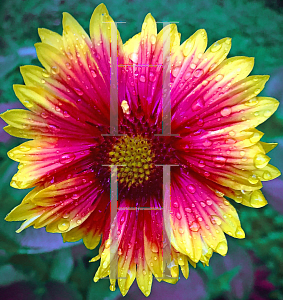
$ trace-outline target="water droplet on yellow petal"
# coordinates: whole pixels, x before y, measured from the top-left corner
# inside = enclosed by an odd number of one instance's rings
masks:
[[[59,227],[57,228],[61,231],[65,231],[68,230],[70,226],[70,222],[67,220],[60,220],[60,221],[57,226]]]
[[[199,223],[195,222],[192,222],[192,223],[189,227],[191,231],[196,232],[200,229],[200,227]]]
[[[214,53],[215,52],[219,51],[221,49],[222,45],[223,44],[219,44],[218,42],[216,42],[211,46],[210,51]]]
[[[55,75],[59,73],[59,69],[58,66],[52,66],[51,69],[52,74],[54,74]]]
[[[245,238],[245,234],[244,230],[240,227],[237,227],[235,235],[236,235],[236,237],[241,239]]]
[[[215,77],[215,81],[219,82],[220,81],[224,78],[224,75],[223,74],[219,74]]]
[[[226,107],[222,109],[221,112],[220,112],[223,117],[229,116],[231,114],[232,110],[230,107]]]
[[[264,206],[268,203],[267,202],[261,191],[257,190],[255,191],[253,191],[250,199],[251,206],[255,208],[259,208]]]
[[[256,168],[264,168],[268,163],[270,159],[267,155],[260,153],[256,155],[254,159],[254,163]]]
[[[216,252],[217,252],[222,255],[226,255],[228,249],[227,242],[223,241],[221,242],[217,245]]]
[[[258,183],[259,180],[255,174],[252,175],[248,177],[248,181],[252,184],[254,184]]]
[[[262,176],[263,176],[263,179],[266,180],[270,180],[272,177],[271,173],[269,171],[265,171]]]
[[[221,225],[222,221],[218,216],[214,215],[210,216],[210,217],[212,224],[217,225]]]

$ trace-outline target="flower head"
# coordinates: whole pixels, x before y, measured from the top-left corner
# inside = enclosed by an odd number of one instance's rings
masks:
[[[87,248],[94,249],[102,241],[97,259],[102,259],[94,281],[110,275],[111,289],[115,289],[116,277],[122,294],[126,294],[135,278],[145,296],[150,294],[153,274],[157,279],[174,283],[178,281],[180,267],[185,277],[189,274],[188,262],[194,266],[200,261],[207,266],[213,251],[225,255],[227,251],[227,243],[224,233],[241,239],[245,236],[236,211],[227,198],[258,209],[267,203],[261,191],[262,182],[279,176],[280,172],[269,164],[269,158],[266,154],[277,145],[260,142],[263,133],[254,128],[273,114],[279,104],[274,98],[257,97],[269,76],[248,76],[253,66],[253,59],[245,57],[226,58],[231,46],[231,39],[225,37],[207,49],[207,38],[205,30],[199,30],[180,46],[180,36],[174,24],[167,25],[158,34],[155,19],[148,13],[140,32],[124,44],[105,6],[101,4],[95,9],[90,22],[90,37],[69,13],[63,14],[63,36],[45,29],[38,29],[42,42],[35,45],[39,59],[43,67],[27,66],[20,68],[26,85],[14,85],[15,93],[28,110],[14,109],[0,115],[9,125],[4,129],[13,136],[31,139],[8,152],[10,158],[20,163],[18,172],[12,179],[11,186],[22,189],[35,187],[5,219],[9,221],[25,220],[18,232],[30,226],[35,228],[46,227],[47,232],[62,233],[65,241],[83,240]],[[116,187],[118,203],[114,212]]]

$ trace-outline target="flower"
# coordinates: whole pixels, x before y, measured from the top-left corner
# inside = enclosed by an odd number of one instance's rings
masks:
[[[141,290],[147,297],[150,293],[153,274],[157,279],[175,283],[179,276],[179,265],[186,279],[189,273],[188,262],[194,266],[200,261],[207,266],[213,251],[225,256],[227,249],[227,242],[224,233],[241,239],[245,236],[236,211],[226,198],[256,208],[264,206],[267,202],[261,192],[262,182],[280,176],[279,170],[269,164],[267,153],[277,145],[260,142],[263,133],[254,128],[273,114],[279,104],[274,98],[256,97],[263,88],[268,76],[248,76],[253,66],[253,59],[245,57],[226,58],[232,42],[228,37],[214,43],[206,52],[207,38],[205,30],[199,30],[181,45],[176,25],[170,24],[157,34],[156,23],[150,13],[146,17],[140,32],[123,45],[118,32],[117,41],[111,38],[111,32],[116,37],[116,28],[105,7],[102,3],[95,9],[90,22],[90,37],[68,13],[63,14],[63,36],[45,29],[38,29],[42,42],[35,45],[38,57],[44,68],[29,66],[20,68],[26,85],[14,85],[15,93],[28,110],[17,109],[5,112],[1,116],[9,125],[4,129],[13,136],[31,139],[8,152],[10,158],[19,162],[19,172],[12,178],[11,186],[22,189],[34,187],[17,207],[6,216],[7,221],[25,220],[18,232],[30,226],[35,228],[46,227],[47,232],[62,233],[65,242],[83,239],[87,248],[94,249],[102,241],[97,259],[101,258],[101,263],[94,277],[95,281],[110,275],[110,289],[114,291],[117,273],[120,290],[125,296],[135,278]],[[116,201],[110,201],[115,189],[118,185],[118,211],[112,211]],[[165,180],[171,177],[171,202],[166,197],[168,190]],[[114,119],[118,121],[119,133],[111,132]],[[168,102],[168,91],[163,81],[169,77],[170,98]],[[116,94],[118,111],[113,110],[113,101]],[[168,103],[170,104],[170,118],[168,124]],[[118,86],[114,86],[116,74],[118,79]],[[117,64],[117,72],[110,67]]]

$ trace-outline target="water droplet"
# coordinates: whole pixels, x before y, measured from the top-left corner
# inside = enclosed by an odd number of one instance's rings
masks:
[[[192,103],[191,109],[192,108],[193,111],[196,111],[202,109],[204,106],[204,100],[202,97],[197,99]]]
[[[207,205],[202,201],[201,200],[200,204],[203,208],[204,207]]]
[[[263,116],[267,118],[271,116],[272,114],[273,113],[269,110],[265,110]]]
[[[157,253],[158,253],[158,247],[156,243],[153,243],[152,242],[151,247],[152,252]]]
[[[72,162],[75,158],[75,154],[71,153],[66,153],[62,155],[61,156],[59,159],[60,163],[62,164],[66,164]]]
[[[197,69],[196,71],[195,69],[194,75],[195,77],[199,77],[203,75],[204,73],[203,69]]]
[[[191,69],[195,69],[196,68],[196,64],[192,63],[191,62],[190,67]]]
[[[93,78],[96,78],[97,76],[96,72],[94,71],[96,70],[90,69],[91,74]]]
[[[30,147],[25,145],[21,145],[19,148],[22,152],[26,152],[32,149]],[[13,155],[10,154],[11,158]]]
[[[226,158],[221,156],[217,156],[213,158],[213,161],[216,167],[221,167],[225,165],[226,163]]]
[[[143,75],[141,75],[139,79],[140,79],[141,82],[145,82],[146,80],[145,76]]]
[[[217,250],[215,251],[222,255],[226,255],[228,249],[227,242],[223,241],[221,242],[217,245],[217,246],[215,250]]]
[[[205,162],[202,160],[200,160],[198,164],[198,166],[202,168],[205,167]]]
[[[173,207],[178,208],[179,207],[179,203],[176,201],[173,203]]]
[[[211,199],[207,199],[206,202],[206,204],[209,206],[213,204],[211,203],[213,203]]]
[[[206,139],[203,143],[203,144],[205,147],[209,147],[213,144],[212,143],[210,140]]]
[[[255,190],[257,191],[253,191],[251,195],[250,202],[252,207],[257,208],[263,207],[263,206],[267,204],[267,202],[265,198],[260,190]]]
[[[223,117],[229,116],[231,114],[232,110],[230,107],[226,107],[222,109],[221,112],[220,112]]]
[[[149,81],[154,82],[156,79],[156,77],[154,73],[152,72],[150,72],[149,75]]]
[[[71,64],[67,62],[66,65],[67,68],[70,69],[72,68]]]
[[[240,151],[240,155],[242,158],[245,154],[245,151],[243,150]]]
[[[115,284],[110,284],[110,285],[109,289],[114,292],[116,289]]]
[[[261,91],[261,89],[257,88],[257,90],[256,88],[254,92],[256,95],[259,94]]]
[[[65,219],[69,218],[70,214],[67,212],[63,214],[63,218]]]
[[[63,232],[68,230],[70,226],[70,222],[67,220],[60,220],[57,226],[58,226],[59,231],[63,231]]]
[[[188,191],[192,194],[194,194],[196,190],[196,189],[195,185],[191,184],[188,184],[190,185],[186,185],[188,186],[186,187]]]
[[[256,155],[254,159],[254,163],[256,168],[264,168],[268,163],[270,159],[267,155],[260,153]]]
[[[79,199],[80,195],[78,194],[74,194],[70,197],[74,200],[75,200]]]
[[[190,213],[192,212],[191,208],[187,207],[185,208],[185,212]]]
[[[180,70],[180,67],[179,66],[175,67],[172,71],[172,75],[175,77],[177,77],[178,74]]]
[[[272,176],[270,172],[269,171],[265,171],[262,176],[263,176],[263,179],[266,180],[271,180]]]
[[[200,229],[200,227],[199,223],[195,222],[192,222],[192,223],[189,227],[191,231],[196,232]]]
[[[122,255],[123,253],[121,248],[119,248],[118,251],[118,255]]]
[[[179,227],[178,230],[180,234],[183,234],[184,233],[184,229],[181,227]]]
[[[248,177],[248,181],[252,184],[254,184],[258,183],[259,180],[255,174],[252,175]]]
[[[82,90],[78,88],[74,88],[75,92],[80,96],[82,96],[83,95],[83,91]]]
[[[230,131],[229,133],[230,137],[231,135],[232,137],[236,135],[237,134],[233,131]]]
[[[48,116],[45,112],[42,112],[41,115],[42,118],[46,119]]]
[[[210,216],[210,217],[212,224],[220,226],[218,225],[221,225],[222,221],[218,216],[214,215]]]
[[[150,37],[150,40],[151,44],[155,44],[156,42],[156,35],[152,34]]]
[[[132,63],[137,63],[138,61],[138,54],[136,53],[131,53],[129,56],[129,58],[134,62]]]
[[[237,227],[237,228],[235,233],[236,237],[241,239],[245,238],[245,233],[243,229],[241,227]]]
[[[222,46],[222,44],[220,44],[217,42],[216,42],[211,46],[210,51],[214,53],[220,50]]]
[[[45,69],[42,73],[42,75],[45,79],[46,78],[50,77],[50,75]]]
[[[182,219],[182,215],[178,212],[176,213],[176,217],[179,221],[180,220]]]
[[[52,74],[54,74],[55,75],[59,73],[59,69],[58,66],[52,66],[51,69]]]
[[[79,225],[83,222],[81,221],[83,220],[79,219],[75,222]]]
[[[251,99],[247,101],[246,101],[245,105],[248,106],[254,106],[259,103],[258,102],[258,101],[256,97],[255,97]]]
[[[64,111],[63,114],[64,117],[70,117],[70,114],[66,111]]]
[[[219,82],[220,81],[224,78],[224,75],[220,74],[219,74],[215,77],[215,81]]]
[[[197,122],[197,125],[200,127],[202,127],[204,123],[204,120],[203,119],[199,119]]]
[[[33,103],[32,103],[28,100],[24,100],[24,103],[23,104],[28,108],[29,108],[33,107]]]

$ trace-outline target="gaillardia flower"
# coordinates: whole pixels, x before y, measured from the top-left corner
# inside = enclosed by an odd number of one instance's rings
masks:
[[[12,178],[11,187],[22,189],[34,187],[17,207],[8,214],[6,221],[25,220],[18,232],[30,226],[35,228],[46,227],[47,232],[62,233],[65,242],[83,239],[87,248],[94,249],[102,239],[98,257],[92,260],[102,259],[94,279],[96,281],[111,274],[111,269],[117,273],[118,286],[124,296],[135,279],[142,292],[148,297],[152,284],[152,273],[157,279],[174,283],[178,281],[180,267],[185,277],[189,274],[188,262],[194,266],[200,261],[207,266],[213,251],[225,256],[227,249],[227,242],[224,233],[241,239],[245,236],[236,211],[227,199],[255,208],[264,206],[266,201],[261,191],[262,182],[279,176],[280,172],[269,164],[268,152],[277,145],[259,141],[264,134],[254,128],[273,114],[279,104],[274,98],[257,97],[269,76],[248,76],[253,67],[253,59],[246,57],[226,58],[231,46],[231,38],[221,39],[206,50],[207,38],[205,30],[199,30],[180,45],[180,37],[176,25],[170,24],[158,33],[156,23],[150,13],[146,17],[141,31],[123,45],[119,35],[111,37],[113,21],[103,3],[95,9],[90,22],[90,37],[68,13],[63,14],[63,36],[45,29],[38,29],[42,42],[35,45],[42,68],[35,66],[25,66],[20,69],[26,85],[14,85],[16,95],[28,110],[14,109],[0,115],[10,125],[4,128],[9,134],[30,140],[7,152],[10,158],[20,163],[17,174]],[[171,134],[164,134],[164,77],[169,76]],[[170,203],[164,203],[164,168],[170,164]],[[118,185],[117,212],[111,211],[111,185],[114,181]],[[118,85],[113,88],[111,59],[116,49]],[[170,48],[169,68],[163,70],[166,39]],[[117,96],[117,115],[111,116],[113,89]],[[118,134],[111,133],[111,117],[117,117]],[[110,289],[115,290],[115,277],[110,277]],[[117,176],[111,171],[116,164]],[[170,258],[164,263],[165,254]],[[168,268],[169,276],[163,274]]]

